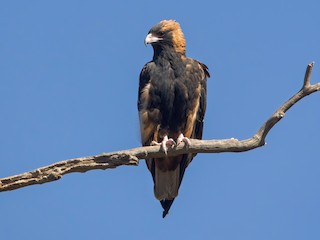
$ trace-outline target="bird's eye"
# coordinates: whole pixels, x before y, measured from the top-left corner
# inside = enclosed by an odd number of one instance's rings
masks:
[[[159,31],[159,35],[162,36],[164,35],[164,31]]]

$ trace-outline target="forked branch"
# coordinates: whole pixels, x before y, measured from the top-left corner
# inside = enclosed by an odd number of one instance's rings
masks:
[[[101,154],[95,156],[76,158],[58,162],[32,171],[0,179],[0,191],[8,191],[36,184],[40,184],[53,181],[60,179],[63,175],[74,172],[85,172],[90,170],[99,169],[103,170],[117,167],[123,165],[138,165],[139,159],[162,157],[164,156],[164,152],[160,150],[160,146],[151,146],[147,147],[142,147],[121,151]],[[168,156],[171,156],[188,153],[210,153],[233,152],[241,152],[251,150],[261,146],[265,145],[265,139],[270,130],[283,118],[288,110],[301,99],[315,92],[320,90],[320,82],[313,85],[309,81],[314,63],[310,63],[307,67],[302,88],[292,97],[286,102],[267,120],[253,137],[245,140],[238,140],[233,138],[222,140],[201,140],[191,139],[191,144],[187,147],[183,142],[174,148],[168,150]]]

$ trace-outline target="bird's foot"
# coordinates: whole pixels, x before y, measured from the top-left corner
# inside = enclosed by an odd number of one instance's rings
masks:
[[[183,137],[185,136],[181,133],[178,138],[177,141],[177,145],[178,145],[182,142],[183,142],[187,145],[185,146],[189,146],[191,143],[189,138],[185,137]]]
[[[176,142],[171,138],[169,139],[167,135],[165,135],[162,141],[162,142],[159,143],[155,141],[152,141],[151,144],[152,146],[156,145],[160,145],[162,150],[166,153],[164,154],[167,154],[168,148],[168,146],[175,146],[176,144]]]

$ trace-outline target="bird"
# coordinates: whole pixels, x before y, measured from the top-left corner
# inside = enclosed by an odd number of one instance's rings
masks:
[[[139,78],[138,101],[138,106],[141,140],[143,146],[158,145],[165,153],[165,157],[158,158],[146,159],[147,166],[152,175],[154,186],[154,195],[161,203],[163,210],[162,218],[168,214],[174,200],[178,196],[178,192],[186,169],[196,154],[191,153],[170,157],[167,156],[168,149],[176,146],[184,142],[188,147],[190,144],[190,139],[202,139],[204,119],[206,108],[207,80],[210,76],[209,71],[207,66],[199,61],[186,57],[186,42],[179,23],[174,20],[162,20],[151,28],[145,39],[145,45],[151,44],[153,48],[153,56],[152,60],[146,63],[142,69]]]

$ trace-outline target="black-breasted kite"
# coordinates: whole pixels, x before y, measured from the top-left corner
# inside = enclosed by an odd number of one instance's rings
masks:
[[[168,148],[183,141],[187,144],[191,143],[188,138],[202,139],[203,121],[206,108],[206,79],[210,76],[206,65],[196,60],[186,57],[186,45],[183,33],[178,22],[171,20],[163,20],[151,28],[145,40],[145,44],[151,44],[153,48],[154,52],[153,60],[147,63],[143,68],[140,75],[138,105],[142,144],[146,146],[157,144],[161,145],[162,150],[166,152]],[[150,159],[145,160],[152,175],[154,183],[154,192],[155,196],[160,202],[164,210],[163,217],[167,214],[178,192],[185,170],[192,160],[195,154],[186,154],[178,156]]]

